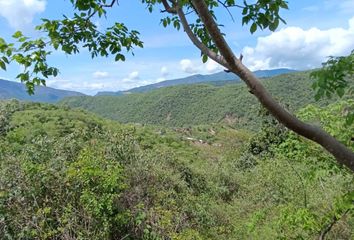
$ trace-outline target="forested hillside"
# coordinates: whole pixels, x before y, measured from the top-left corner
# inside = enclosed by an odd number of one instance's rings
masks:
[[[255,135],[243,130],[234,130],[226,126],[208,125],[171,130],[163,127],[142,127],[131,125],[122,125],[112,121],[103,119],[84,111],[49,105],[13,101],[0,103],[0,239],[202,239],[316,239],[325,231],[326,239],[353,239],[354,218],[350,210],[353,206],[353,174],[341,167],[331,157],[318,146],[287,131],[266,115],[262,116],[262,130]],[[353,101],[340,102],[322,109],[311,105],[300,111],[298,116],[307,121],[323,125],[326,130],[353,149],[353,126],[346,126],[343,115],[346,109],[354,107]]]
[[[190,76],[184,78],[168,80],[159,82],[154,84],[151,84],[130,89],[125,91],[111,92],[98,92],[95,96],[116,96],[133,93],[138,93],[147,92],[152,90],[170,86],[185,85],[189,85],[201,83],[210,83],[219,84],[225,81],[240,82],[242,81],[234,74],[223,71],[219,72],[213,74],[205,75],[198,74]],[[255,75],[261,78],[270,77],[292,72],[295,72],[295,70],[283,68],[284,69],[263,70],[259,70],[254,72]]]
[[[223,85],[219,86],[207,85],[188,85],[163,88],[145,93],[120,96],[76,97],[67,98],[59,103],[73,107],[79,107],[93,112],[105,117],[125,123],[131,122],[138,123],[158,124],[168,126],[185,126],[223,122],[233,126],[239,126],[253,128],[259,125],[261,121],[257,116],[260,106],[254,96],[248,92],[245,85],[240,83],[236,84],[226,81]],[[327,99],[317,103],[314,99],[314,93],[311,88],[312,82],[309,76],[309,72],[301,72],[282,75],[263,80],[267,88],[284,104],[291,110],[296,110],[310,103],[315,103],[320,105],[327,104]]]

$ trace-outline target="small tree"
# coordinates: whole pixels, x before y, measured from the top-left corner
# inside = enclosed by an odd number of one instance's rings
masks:
[[[280,122],[290,129],[298,134],[319,144],[335,157],[337,161],[354,171],[354,154],[351,150],[320,128],[301,121],[278,103],[264,87],[253,73],[242,63],[242,59],[235,56],[220,30],[220,26],[214,13],[214,8],[226,8],[230,13],[229,8],[233,7],[242,8],[242,24],[250,24],[251,33],[255,32],[258,28],[263,29],[276,30],[280,22],[285,22],[279,15],[280,10],[288,8],[287,1],[281,0],[260,0],[250,3],[245,0],[241,5],[232,0],[142,0],[142,3],[147,5],[148,10],[153,11],[158,5],[163,7],[162,13],[168,15],[161,19],[163,26],[171,25],[178,30],[182,27],[192,42],[201,51],[203,63],[210,58],[241,78],[247,85],[251,93],[255,95],[261,104]],[[12,61],[24,66],[24,71],[16,77],[26,84],[29,94],[33,93],[35,85],[45,84],[45,78],[58,75],[58,69],[47,65],[47,57],[50,53],[48,47],[61,50],[68,54],[75,54],[79,52],[79,46],[87,48],[93,57],[115,55],[115,60],[126,60],[121,50],[132,51],[134,46],[142,47],[143,43],[139,39],[139,32],[130,30],[122,23],[116,23],[102,32],[98,30],[96,25],[91,21],[93,16],[101,17],[107,15],[107,9],[112,7],[119,2],[118,0],[70,0],[75,8],[74,17],[57,20],[43,19],[43,24],[35,28],[45,33],[46,37],[34,40],[29,39],[17,31],[13,36],[17,40],[17,44],[8,44],[0,38],[0,51],[3,55],[0,61],[0,67],[6,70],[6,64]],[[185,11],[194,16],[193,22],[188,22]]]

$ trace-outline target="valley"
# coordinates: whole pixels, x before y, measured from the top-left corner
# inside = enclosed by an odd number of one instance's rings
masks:
[[[56,105],[12,100],[0,100],[0,234],[16,238],[29,237],[33,239],[71,238],[118,239],[122,236],[133,239],[314,239],[335,215],[341,217],[328,234],[329,239],[351,239],[354,218],[348,214],[353,196],[353,175],[349,170],[338,165],[332,157],[318,146],[288,131],[261,108],[252,95],[247,92],[243,84],[220,80],[217,85],[208,83],[175,86],[120,96],[82,96],[65,98]],[[354,149],[352,138],[353,126],[345,126],[345,109],[354,108],[353,101],[349,98],[314,101],[309,72],[298,72],[277,76],[262,80],[274,95],[305,121],[321,125],[347,145]]]
[[[353,190],[353,175],[347,170],[338,166],[330,156],[317,146],[287,131],[269,117],[263,116],[262,129],[256,135],[246,130],[217,125],[207,125],[173,129],[155,126],[124,125],[81,110],[75,110],[60,106],[34,103],[23,103],[13,100],[0,103],[0,211],[0,230],[3,236],[26,237],[44,239],[73,237],[111,239],[126,235],[129,239],[282,239],[298,238],[309,239],[315,238],[324,226],[328,224],[334,215],[344,213],[353,197],[346,192]],[[334,127],[333,123],[342,124],[344,120],[339,114],[343,109],[354,106],[352,102],[339,102],[324,109],[312,106],[300,110],[299,115],[310,122],[320,120],[324,127],[341,137],[342,141],[354,147],[350,141],[352,129]],[[336,224],[328,235],[332,239],[350,239],[354,219],[348,214]],[[330,121],[322,121],[322,116],[333,116]]]

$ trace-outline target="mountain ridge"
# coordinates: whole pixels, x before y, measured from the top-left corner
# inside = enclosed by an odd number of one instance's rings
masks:
[[[94,96],[118,96],[133,93],[138,93],[151,91],[151,90],[160,88],[165,87],[189,84],[209,83],[212,82],[215,84],[220,81],[235,81],[240,82],[240,79],[236,75],[232,73],[228,73],[224,71],[206,75],[197,74],[182,78],[174,79],[167,80],[152,84],[136,87],[128,90],[115,92],[109,91],[105,91],[99,92]],[[296,70],[285,68],[278,68],[280,69],[262,70],[254,71],[255,75],[260,78],[271,77],[279,75],[288,73],[297,72]]]
[[[81,96],[87,96],[84,94],[76,91],[72,91],[59,89],[48,87],[40,86],[36,86],[34,95],[29,95],[26,90],[25,84],[17,82],[6,80],[0,79],[0,99],[11,99],[13,98],[24,101],[42,102],[49,103],[55,103],[61,100],[66,97]]]

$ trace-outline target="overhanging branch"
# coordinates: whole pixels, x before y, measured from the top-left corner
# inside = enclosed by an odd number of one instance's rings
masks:
[[[184,31],[185,31],[192,42],[197,48],[201,50],[202,53],[208,56],[208,57],[221,65],[226,68],[229,69],[229,65],[225,60],[223,57],[212,51],[206,46],[196,37],[191,29],[184,13],[182,7],[178,6],[177,5],[176,10],[183,27]]]
[[[236,58],[233,52],[223,36],[215,20],[210,12],[205,0],[191,0],[192,3],[214,43],[230,68],[227,69],[239,76],[247,85],[263,106],[281,123],[291,130],[300,135],[319,144],[335,157],[338,163],[343,164],[354,172],[354,152],[325,131],[318,127],[304,122],[299,119],[280,105],[266,89],[259,80],[247,67],[243,65],[240,59]]]

